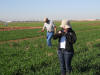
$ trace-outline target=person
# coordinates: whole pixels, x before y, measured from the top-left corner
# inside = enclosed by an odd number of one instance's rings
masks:
[[[47,44],[50,48],[52,45],[51,40],[53,36],[56,31],[56,27],[53,22],[54,21],[49,20],[48,18],[44,18],[44,22],[45,22],[43,27],[42,30],[43,33],[46,28],[47,32]]]
[[[76,34],[75,33],[72,29],[71,24],[70,26],[70,21],[68,20],[62,20],[62,24],[60,26],[62,29],[59,31],[53,36],[54,40],[58,38],[59,40],[58,39],[59,44],[58,47],[58,51],[57,51],[60,63],[61,71],[61,75],[70,75],[70,74],[72,70],[71,64],[72,58],[74,54],[73,44],[75,43],[77,38],[76,39]]]
[[[8,22],[4,22],[4,25],[7,27],[8,26]]]

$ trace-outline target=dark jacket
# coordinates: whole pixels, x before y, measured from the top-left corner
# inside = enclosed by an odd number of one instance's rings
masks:
[[[67,33],[65,33],[64,34],[63,29],[59,31],[61,31],[61,34],[58,33],[54,34],[53,39],[57,39],[58,37],[59,41],[58,39],[59,45],[58,46],[58,50],[61,50],[60,45],[60,41],[62,36],[65,36],[67,40],[66,39],[66,43],[65,50],[69,52],[74,52],[73,44],[76,42],[76,35],[74,31],[70,28],[69,28]],[[74,35],[74,39],[73,37]]]

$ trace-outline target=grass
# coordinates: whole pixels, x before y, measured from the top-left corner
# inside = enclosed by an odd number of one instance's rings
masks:
[[[56,41],[52,40],[53,46],[52,48],[47,47],[46,44],[46,39],[42,38],[38,38],[34,40],[34,38],[41,35],[42,36],[46,35],[44,33],[34,34],[35,33],[40,30],[38,29],[36,30],[22,30],[10,31],[6,31],[0,32],[0,34],[3,34],[0,37],[2,37],[1,41],[5,41],[10,40],[14,38],[17,39],[31,37],[35,37],[32,39],[26,40],[18,42],[9,42],[4,44],[0,44],[0,75],[60,75],[60,69],[59,62],[57,54],[57,39]],[[99,75],[100,73],[100,60],[99,62],[100,54],[100,50],[99,52],[100,46],[100,29],[99,31],[100,25],[96,25],[94,26],[89,24],[94,24],[98,22],[72,22],[72,26],[73,28],[76,32],[78,40],[74,46],[75,51],[74,58],[73,57],[72,63],[73,71],[71,75]],[[4,38],[2,36],[8,37],[7,40]],[[59,24],[61,23],[57,23],[57,27]]]
[[[26,30],[21,30],[7,31],[0,31],[0,41],[3,41],[14,40],[28,38],[32,38],[41,36],[42,34],[44,33],[38,32],[42,30],[40,29],[24,29]]]

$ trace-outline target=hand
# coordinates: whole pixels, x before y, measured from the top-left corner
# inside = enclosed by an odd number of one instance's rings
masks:
[[[40,32],[45,32],[43,30]]]
[[[60,34],[61,34],[61,31],[57,32]]]
[[[54,30],[55,34],[56,33],[56,29],[57,30],[55,25]]]
[[[44,32],[44,29],[42,29],[41,32]]]

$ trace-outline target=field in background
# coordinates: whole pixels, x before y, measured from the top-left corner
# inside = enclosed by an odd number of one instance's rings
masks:
[[[0,75],[60,75],[60,70],[59,63],[57,55],[57,40],[52,40],[53,44],[53,46],[52,48],[48,48],[46,45],[46,32],[44,33],[40,33],[41,29],[23,29],[25,30],[20,30],[4,31],[0,31]],[[100,75],[100,60],[99,62],[100,56],[100,21],[89,21],[85,22],[71,22],[73,28],[76,32],[78,40],[74,46],[75,50],[75,54],[72,63],[73,71],[71,75]],[[41,27],[43,26],[43,22],[27,22],[25,23],[10,23],[9,22],[8,27],[37,27],[35,26]],[[60,22],[55,22],[59,31],[60,27],[59,29]],[[0,28],[6,27],[5,26],[0,24]]]
[[[40,26],[40,25],[44,23],[42,22],[10,22],[9,24],[8,22],[8,27],[23,27],[36,26]],[[6,23],[1,23],[1,26],[0,27],[6,27],[5,24]]]

